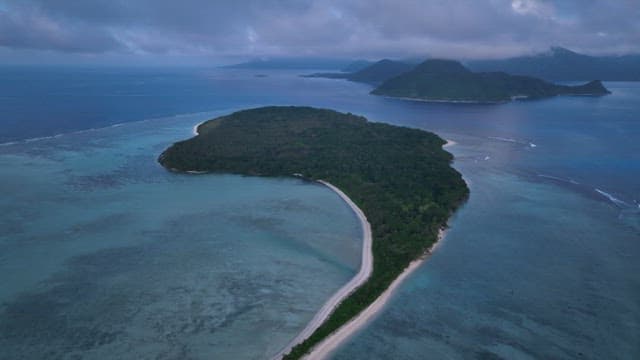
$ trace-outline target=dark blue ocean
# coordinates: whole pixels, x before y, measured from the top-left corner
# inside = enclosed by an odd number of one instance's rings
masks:
[[[405,283],[378,317],[332,355],[337,359],[640,359],[640,100],[640,83],[605,83],[613,94],[603,97],[566,97],[492,105],[446,104],[392,100],[369,95],[370,86],[340,80],[300,78],[301,71],[205,69],[38,68],[5,67],[0,69],[0,286],[0,359],[84,358],[152,359],[263,359],[275,353],[302,328],[329,295],[354,274],[359,264],[358,223],[347,207],[328,189],[291,179],[261,179],[219,175],[191,176],[166,173],[154,160],[172,142],[191,136],[193,124],[242,108],[269,105],[311,105],[362,114],[371,120],[431,130],[458,144],[448,148],[457,158],[454,164],[471,186],[471,198],[451,220],[449,233],[435,254]]]

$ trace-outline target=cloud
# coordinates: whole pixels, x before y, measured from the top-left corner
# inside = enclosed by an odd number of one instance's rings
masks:
[[[398,0],[394,1],[382,0],[236,0],[230,1],[180,0],[0,0],[0,45],[5,51],[44,50],[54,53],[186,56],[224,59],[241,57],[276,56],[398,57],[427,55],[462,58],[477,57],[502,57],[544,50],[553,44],[589,53],[609,53],[640,52],[640,3],[636,0],[607,1],[603,0]]]
[[[521,15],[534,15],[538,17],[544,17],[549,18],[554,15],[554,8],[551,3],[535,0],[511,0],[511,6],[513,11]]]
[[[117,51],[121,49],[121,44],[113,38],[106,29],[96,28],[84,33],[81,28],[68,24],[63,24],[35,10],[30,11],[18,12],[0,11],[0,47],[54,50],[65,52],[98,52]]]

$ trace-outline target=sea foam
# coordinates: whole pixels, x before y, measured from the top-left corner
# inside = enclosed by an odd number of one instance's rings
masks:
[[[620,206],[629,206],[629,204],[624,201],[617,198],[611,194],[597,188],[594,189],[594,190],[601,195],[605,197],[613,203]]]

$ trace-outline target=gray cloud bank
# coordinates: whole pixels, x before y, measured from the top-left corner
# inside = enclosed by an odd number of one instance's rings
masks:
[[[204,0],[0,0],[0,48],[5,55],[46,53],[50,56],[142,56],[188,57],[224,60],[230,59],[286,56],[361,57],[378,58],[383,57],[434,56],[460,58],[494,58],[518,55],[545,50],[551,45],[559,45],[590,54],[621,54],[640,51],[640,0],[393,0],[354,0],[348,1],[326,0],[236,0],[232,1]]]

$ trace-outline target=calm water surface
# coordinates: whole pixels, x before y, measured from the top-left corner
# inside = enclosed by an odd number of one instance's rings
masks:
[[[566,97],[498,105],[450,105],[391,100],[368,95],[369,86],[339,80],[298,78],[298,72],[270,71],[267,77],[255,77],[256,72],[235,70],[5,69],[0,70],[0,140],[0,175],[2,190],[0,228],[0,343],[5,358],[49,358],[64,354],[89,358],[263,358],[275,352],[300,330],[324,300],[358,268],[358,225],[354,216],[329,190],[294,180],[245,178],[232,176],[191,176],[166,173],[154,160],[170,142],[189,136],[192,124],[243,107],[284,104],[313,105],[362,114],[374,120],[435,131],[459,144],[449,148],[472,190],[469,202],[451,221],[451,229],[438,252],[403,285],[386,309],[370,325],[334,353],[336,359],[382,358],[631,359],[640,358],[640,207],[640,85],[633,83],[607,83],[613,94],[602,98]],[[96,130],[67,133],[121,123],[127,124]],[[25,140],[59,134],[66,135],[38,140]]]
[[[0,202],[0,345],[0,359],[204,359],[221,358],[264,359],[279,351],[310,319],[326,299],[357,272],[361,244],[359,222],[348,206],[327,188],[293,179],[268,179],[213,175],[188,176],[168,173],[156,163],[156,156],[171,142],[189,135],[191,127],[206,114],[126,124],[122,126],[0,147],[0,176],[3,195]]]

